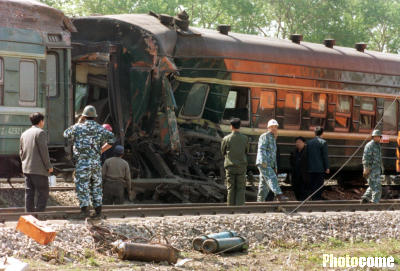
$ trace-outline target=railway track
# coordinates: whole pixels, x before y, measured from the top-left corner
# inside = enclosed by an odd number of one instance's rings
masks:
[[[103,214],[104,218],[146,217],[155,216],[161,217],[165,216],[202,215],[237,214],[262,213],[290,213],[299,206],[300,202],[294,201],[286,202],[267,202],[261,203],[253,202],[249,202],[244,206],[227,206],[224,204],[216,204],[210,203],[200,204],[149,204],[127,205],[107,205],[103,206]],[[295,212],[335,212],[376,211],[385,211],[400,210],[400,200],[383,200],[378,204],[360,204],[359,201],[352,200],[348,201],[314,201],[308,202],[298,208]],[[53,206],[47,208],[46,212],[34,213],[40,220],[53,219],[73,219],[79,214],[80,210],[78,207],[66,206]],[[0,222],[18,220],[20,216],[28,214],[24,212],[24,208],[0,208]]]
[[[53,187],[49,187],[49,191],[51,192],[60,191],[74,191],[75,189],[75,187],[73,186],[55,186]],[[20,190],[21,191],[25,191],[25,187],[13,187],[15,188],[9,187],[0,187],[0,192],[3,191],[9,191],[13,190],[16,191]]]

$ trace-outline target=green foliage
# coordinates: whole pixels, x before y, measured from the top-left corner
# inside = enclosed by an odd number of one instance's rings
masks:
[[[368,49],[397,53],[400,46],[400,0],[237,0],[233,1],[229,0],[40,0],[49,5],[62,10],[70,16],[76,16],[100,14],[147,13],[151,10],[157,13],[173,15],[184,9],[189,13],[192,26],[215,29],[218,24],[228,24],[232,26],[232,30],[236,32],[283,38],[288,38],[290,34],[297,33],[303,34],[305,41],[320,43],[326,38],[334,38],[337,45],[353,47],[355,43],[363,41],[368,43]]]

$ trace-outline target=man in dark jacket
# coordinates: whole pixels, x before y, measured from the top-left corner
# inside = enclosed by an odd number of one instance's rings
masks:
[[[330,172],[329,168],[328,153],[328,147],[326,141],[322,139],[323,131],[323,127],[315,127],[315,137],[307,142],[308,167],[309,177],[309,187],[308,191],[309,195],[318,190],[311,199],[316,200],[322,200],[322,188],[318,189],[324,184],[324,174],[329,174]]]
[[[237,118],[230,120],[232,133],[224,137],[221,144],[221,153],[225,158],[224,165],[226,172],[227,196],[227,205],[245,205],[246,176],[247,166],[248,138],[239,132],[241,121]]]
[[[43,130],[44,124],[44,115],[38,112],[30,115],[30,120],[33,126],[24,132],[22,134],[20,138],[20,150],[19,152],[22,163],[22,170],[25,176],[26,189],[25,190],[25,208],[27,212],[41,212],[45,210],[49,194],[48,174],[53,172],[53,168],[50,162],[47,143],[47,133]],[[36,206],[34,202],[36,191],[38,193]]]
[[[302,201],[308,196],[306,190],[308,183],[308,161],[307,152],[305,144],[305,139],[300,136],[295,139],[296,146],[295,150],[291,153],[290,158],[291,169],[292,175],[291,182],[294,193],[297,200]]]

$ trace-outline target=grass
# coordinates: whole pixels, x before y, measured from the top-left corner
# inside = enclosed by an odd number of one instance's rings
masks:
[[[259,270],[323,270],[323,253],[332,254],[336,257],[344,257],[348,255],[352,257],[384,257],[393,256],[395,260],[395,270],[400,270],[400,240],[388,239],[377,242],[376,241],[356,242],[352,240],[344,241],[335,238],[331,238],[325,242],[312,244],[302,243],[298,244],[291,242],[277,241],[272,244],[273,246],[260,245],[249,250],[248,254],[244,253],[238,253],[231,255],[207,255],[192,251],[184,251],[182,257],[194,259],[185,264],[184,270],[205,270],[209,271],[226,270],[240,271]],[[36,268],[47,268],[51,270],[114,270],[119,268],[119,266],[129,266],[130,270],[142,270],[144,263],[134,262],[122,262],[114,256],[106,256],[98,253],[89,249],[82,252],[82,256],[75,265],[62,260],[64,256],[59,252],[57,253],[59,261],[54,264],[42,261],[23,260],[29,263],[32,270]],[[152,270],[172,270],[171,266],[160,264],[154,264]],[[336,270],[345,270],[339,268]]]

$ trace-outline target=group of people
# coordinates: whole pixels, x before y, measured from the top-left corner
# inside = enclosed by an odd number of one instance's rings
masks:
[[[91,201],[96,212],[91,217],[96,218],[101,216],[103,201],[103,193],[107,204],[122,204],[126,191],[131,201],[135,196],[131,186],[131,181],[129,165],[122,157],[124,153],[124,147],[115,143],[111,126],[98,124],[95,120],[97,116],[96,109],[89,105],[84,110],[78,122],[64,131],[64,137],[73,142],[73,157],[75,165],[75,172],[74,181],[81,211],[79,217],[84,218],[89,217],[89,206]],[[22,167],[26,182],[25,205],[27,212],[39,212],[45,210],[49,194],[48,176],[54,171],[49,156],[47,142],[47,135],[43,128],[46,122],[42,113],[34,113],[29,117],[33,126],[22,134],[20,140],[20,155]],[[324,183],[324,175],[330,173],[327,142],[323,138],[323,128],[317,126],[314,138],[306,142],[302,136],[295,139],[296,147],[289,158],[292,170],[292,185],[297,200],[303,200],[312,195],[312,199],[317,200],[321,199],[322,188]],[[248,138],[239,132],[241,124],[240,119],[235,118],[230,121],[232,133],[224,137],[221,144],[221,151],[225,159],[224,166],[226,171],[227,205],[245,205],[245,197],[247,164],[247,157],[249,150]],[[259,185],[257,198],[259,202],[265,201],[268,194],[272,192],[277,200],[282,201],[288,200],[279,187],[277,175],[278,171],[276,140],[278,136],[278,122],[272,118],[267,125],[267,131],[259,137],[256,164],[259,171]],[[381,195],[381,189],[380,176],[383,172],[382,156],[380,142],[382,136],[379,130],[373,130],[372,139],[365,147],[362,161],[364,170],[363,175],[368,181],[369,187],[363,196],[361,202],[379,202]],[[113,157],[101,160],[101,154],[112,148]],[[35,204],[35,193],[39,194]]]
[[[90,216],[89,207],[91,201],[96,212],[90,217],[97,218],[101,216],[103,201],[103,188],[106,204],[121,203],[126,190],[131,200],[133,193],[131,187],[131,182],[129,164],[121,158],[124,154],[124,146],[114,144],[114,136],[109,125],[102,126],[94,120],[97,116],[96,109],[90,105],[85,107],[78,122],[64,131],[64,137],[73,142],[73,158],[75,166],[74,180],[76,187],[77,196],[81,210],[78,218],[85,218]],[[47,143],[47,135],[43,128],[45,124],[43,113],[34,113],[29,117],[33,126],[22,134],[20,140],[20,156],[22,164],[22,168],[26,181],[25,206],[27,212],[40,212],[45,210],[49,193],[48,175],[54,171],[50,161]],[[111,149],[114,155],[104,161],[102,166],[101,154]],[[35,193],[37,193],[37,200],[35,204]]]
[[[307,141],[301,136],[295,138],[295,150],[290,154],[291,176],[292,187],[297,200],[302,201],[310,197],[313,200],[321,200],[325,175],[330,174],[327,143],[323,138],[323,127],[316,127],[314,131],[315,137]],[[224,137],[221,144],[221,152],[225,159],[224,164],[226,173],[227,201],[227,205],[241,205],[245,204],[245,197],[247,162],[247,157],[249,150],[248,138],[239,132],[240,128],[240,119],[235,118],[230,121],[232,133]],[[257,202],[264,202],[271,191],[278,201],[285,201],[289,199],[284,196],[279,186],[277,175],[278,171],[277,160],[277,151],[276,140],[278,136],[278,128],[279,124],[276,120],[270,119],[267,125],[267,131],[259,137],[256,161],[256,165],[259,171],[259,184],[257,198]],[[361,203],[373,202],[375,203],[379,202],[381,195],[381,187],[380,176],[383,172],[383,167],[380,141],[382,136],[380,130],[373,130],[371,141],[366,144],[362,160],[364,170],[363,175],[367,179],[369,186],[362,198]]]

